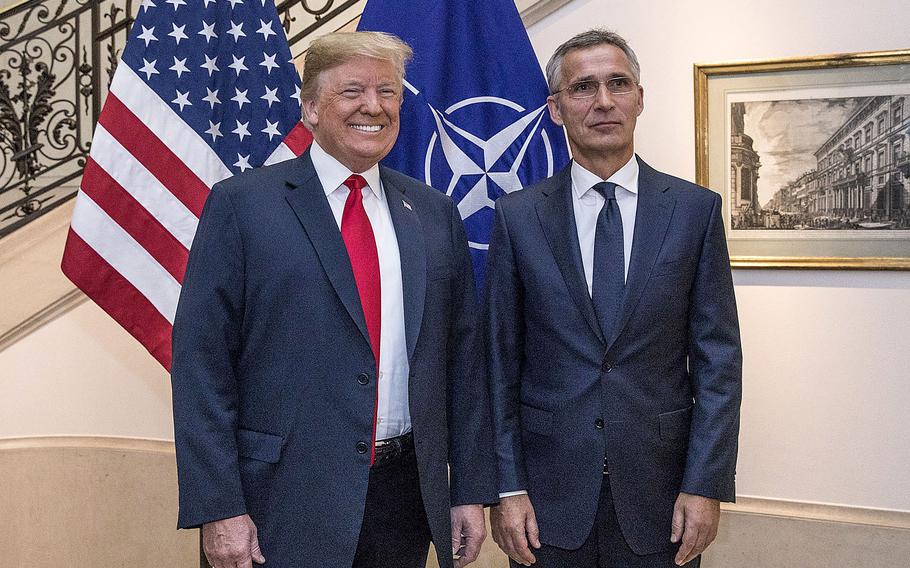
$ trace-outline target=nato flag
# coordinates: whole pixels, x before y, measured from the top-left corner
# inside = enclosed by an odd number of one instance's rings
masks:
[[[382,163],[423,181],[453,198],[465,223],[478,286],[482,288],[485,261],[495,199],[549,176],[569,161],[563,130],[550,121],[546,108],[547,89],[545,80],[513,0],[368,0],[358,29],[391,32],[406,41],[414,50],[414,57],[407,69],[399,141]]]

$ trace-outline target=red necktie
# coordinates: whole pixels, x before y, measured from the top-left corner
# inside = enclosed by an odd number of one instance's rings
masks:
[[[376,417],[378,409],[378,394],[381,318],[381,285],[379,259],[374,235],[370,222],[363,205],[363,188],[367,186],[366,180],[361,175],[353,174],[344,183],[350,190],[342,213],[341,233],[347,249],[360,298],[369,337],[376,364],[376,396],[374,400],[373,428],[370,465],[373,465],[375,457]]]
[[[380,351],[381,309],[381,291],[380,268],[376,243],[370,222],[363,205],[363,188],[368,185],[362,176],[353,174],[344,183],[350,190],[342,213],[341,233],[348,252],[361,302],[371,346],[375,359],[378,371]]]

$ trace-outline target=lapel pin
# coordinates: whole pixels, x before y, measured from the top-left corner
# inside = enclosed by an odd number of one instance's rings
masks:
[[[404,207],[410,211],[414,210],[412,208],[412,207],[407,201],[403,200],[402,199],[402,203]]]

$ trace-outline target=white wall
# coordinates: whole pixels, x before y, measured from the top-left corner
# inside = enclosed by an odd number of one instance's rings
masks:
[[[910,511],[910,431],[905,420],[910,404],[910,272],[736,271],[735,278],[745,354],[743,418],[737,488],[740,495],[829,503]],[[845,0],[685,1],[655,0],[622,1],[576,0],[530,28],[531,40],[543,64],[557,45],[575,33],[598,25],[610,28],[625,36],[640,57],[646,108],[638,123],[636,149],[652,166],[694,181],[694,119],[693,64],[729,61],[910,48],[910,13],[905,0],[871,0],[859,3]]]
[[[92,436],[117,436],[173,440],[170,385],[167,373],[138,343],[93,303],[85,302],[73,310],[32,333],[0,353],[0,437],[79,435]]]
[[[738,489],[744,495],[906,510],[910,509],[910,432],[902,418],[910,407],[910,272],[737,271],[735,275],[745,351],[745,394]],[[689,179],[694,179],[693,63],[904,48],[910,47],[910,19],[905,0],[872,0],[859,4],[842,0],[787,2],[698,1],[690,2],[643,0],[632,2],[577,0],[530,28],[531,39],[543,61],[564,38],[596,24],[611,27],[627,37],[641,58],[647,106],[638,124],[637,149],[652,165]],[[170,392],[166,372],[93,304],[85,304],[0,353],[0,436],[88,434],[172,439]]]

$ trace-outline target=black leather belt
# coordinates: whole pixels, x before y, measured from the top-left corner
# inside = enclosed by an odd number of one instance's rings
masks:
[[[603,471],[603,475],[609,475],[608,466],[606,457],[604,458]]]
[[[413,433],[409,432],[405,434],[397,437],[378,440],[375,443],[373,467],[388,464],[396,461],[414,450]]]

